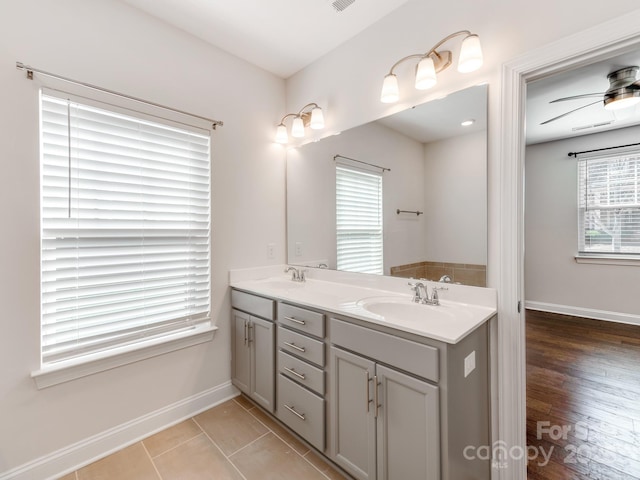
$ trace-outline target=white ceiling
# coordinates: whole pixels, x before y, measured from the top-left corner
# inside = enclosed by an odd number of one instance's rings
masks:
[[[604,93],[609,86],[607,75],[614,71],[627,66],[640,66],[640,51],[633,51],[582,67],[528,83],[527,88],[526,119],[526,144],[538,143],[635,125],[640,123],[640,106],[615,115],[604,109],[603,102],[598,102],[598,98],[577,99],[550,104],[550,100],[570,96],[591,93]],[[596,103],[545,125],[539,125],[544,121],[592,102]]]
[[[121,0],[211,44],[283,78],[287,78],[362,31],[409,0],[357,0],[341,12],[337,12],[332,5],[332,0]]]

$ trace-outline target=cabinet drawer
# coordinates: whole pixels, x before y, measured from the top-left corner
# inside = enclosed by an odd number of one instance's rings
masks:
[[[278,418],[320,451],[324,451],[325,443],[324,434],[325,430],[324,421],[324,400],[320,397],[302,387],[281,374],[278,374]]]
[[[321,367],[324,367],[324,343],[283,327],[277,328],[278,344],[278,348],[296,356],[304,359]]]
[[[278,364],[279,372],[293,380],[313,390],[319,394],[324,396],[324,371],[311,365],[304,361],[290,355],[283,351],[278,351]]]
[[[437,348],[387,334],[332,318],[331,319],[331,343],[361,354],[405,371],[435,382],[439,382],[439,353]]]
[[[270,299],[235,290],[231,290],[231,301],[232,307],[250,314],[274,321],[275,301]]]
[[[324,338],[324,314],[291,305],[280,303],[278,307],[278,319],[279,323],[293,329],[322,338]]]

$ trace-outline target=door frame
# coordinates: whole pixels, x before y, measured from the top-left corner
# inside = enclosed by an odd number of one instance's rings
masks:
[[[640,10],[635,10],[622,16],[561,39],[518,57],[503,65],[501,75],[501,134],[499,159],[499,204],[498,323],[498,438],[493,441],[494,463],[492,478],[503,480],[526,480],[526,455],[522,455],[526,450],[526,373],[524,306],[524,175],[525,141],[524,135],[526,92],[527,82],[584,65],[640,47]]]

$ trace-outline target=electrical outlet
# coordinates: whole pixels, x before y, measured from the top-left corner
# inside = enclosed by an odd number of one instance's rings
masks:
[[[475,351],[472,351],[464,360],[464,376],[465,378],[475,369],[476,365]]]
[[[274,259],[275,257],[275,243],[268,243],[267,246],[267,258],[270,259]]]
[[[298,256],[302,256],[302,242],[295,242],[295,256],[300,257]]]

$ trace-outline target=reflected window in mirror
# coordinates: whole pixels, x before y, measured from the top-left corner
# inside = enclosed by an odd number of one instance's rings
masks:
[[[383,257],[382,186],[382,174],[362,170],[342,164],[336,162],[336,235],[337,269],[344,271],[375,274],[383,274]]]

